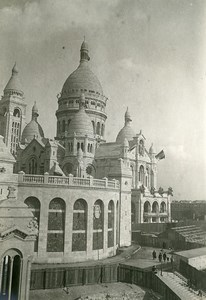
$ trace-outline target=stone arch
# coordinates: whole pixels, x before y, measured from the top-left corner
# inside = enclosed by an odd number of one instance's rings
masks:
[[[159,211],[159,206],[157,201],[154,201],[152,205],[152,213],[158,213]]]
[[[40,209],[41,205],[39,199],[35,197],[31,196],[29,197],[27,197],[24,202],[28,207],[31,211],[36,219],[38,226],[39,229],[40,215]],[[38,250],[38,235],[37,238],[34,244],[34,252],[37,252]]]
[[[139,180],[144,186],[144,167],[142,164],[139,168]]]
[[[93,250],[103,249],[104,233],[104,204],[102,200],[98,199],[94,204],[93,211]]]
[[[112,200],[110,200],[108,204],[108,248],[114,246],[114,201]]]
[[[151,211],[151,205],[149,201],[146,201],[144,204],[144,213],[150,213]]]
[[[165,201],[162,201],[160,205],[160,213],[165,213],[166,211],[166,205]]]
[[[20,283],[21,277],[20,277],[22,265],[22,260],[23,256],[21,252],[17,249],[13,248],[14,249],[8,249],[4,254],[1,260],[1,264],[0,269],[1,269],[1,273],[0,280],[1,278],[0,287],[1,287],[0,292],[0,299],[13,299],[18,300],[21,281]]]
[[[48,222],[47,243],[47,252],[63,252],[64,250],[64,245],[65,225],[65,216],[66,206],[65,201],[61,198],[55,198],[50,201],[49,205]]]
[[[88,206],[86,200],[82,199],[77,199],[74,204],[73,207],[73,217],[72,236],[72,251],[86,251],[87,247],[87,224]]]

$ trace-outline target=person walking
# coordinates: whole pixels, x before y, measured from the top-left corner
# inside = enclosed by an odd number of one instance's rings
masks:
[[[156,251],[154,249],[152,253],[153,259],[153,260],[156,259]]]
[[[167,257],[166,252],[163,253],[163,259],[165,264]]]
[[[162,261],[162,253],[160,252],[158,257],[159,259],[160,264]]]

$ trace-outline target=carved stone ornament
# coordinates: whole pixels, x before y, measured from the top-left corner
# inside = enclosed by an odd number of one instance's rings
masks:
[[[36,233],[38,230],[38,225],[37,218],[35,218],[31,220],[27,226],[28,230],[31,232],[32,232]]]

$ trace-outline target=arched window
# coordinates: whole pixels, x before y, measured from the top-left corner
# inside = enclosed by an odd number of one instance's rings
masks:
[[[71,120],[69,119],[67,122],[67,130],[68,130]]]
[[[62,123],[62,132],[65,132],[65,120],[63,120]]]
[[[139,180],[143,185],[144,183],[144,167],[141,165],[139,169]]]
[[[90,152],[90,144],[88,142],[87,148],[87,152]]]
[[[131,165],[132,179],[132,187],[136,186],[135,185],[135,176],[134,167],[135,166]]]
[[[102,124],[101,129],[101,136],[104,136],[104,124]]]
[[[92,120],[93,131],[95,135],[95,122]]]
[[[40,200],[39,202],[38,198],[34,197],[28,197],[24,202],[28,207],[31,211],[36,219],[38,226],[39,229],[40,212]],[[34,244],[34,251],[37,252],[38,250],[38,236]]]
[[[13,114],[14,117],[16,117],[20,118],[20,114],[21,116],[20,111],[18,108],[15,108]]]
[[[64,244],[65,224],[65,201],[60,198],[55,198],[50,202],[49,206],[48,223],[47,244],[47,252],[63,252],[64,250]]]
[[[151,206],[149,201],[146,201],[144,204],[144,213],[150,213],[151,211]]]
[[[113,200],[110,200],[110,201],[108,205],[108,248],[114,246],[114,204]]]
[[[136,221],[136,217],[135,204],[134,202],[131,202],[131,220],[133,225]]]
[[[160,207],[160,213],[165,213],[166,211],[166,204],[163,200],[163,202],[161,202]]]
[[[154,201],[152,205],[152,213],[158,213],[159,211],[159,207],[157,201]]]
[[[87,245],[87,202],[83,199],[79,199],[74,203],[73,212],[73,217],[72,246],[72,251],[86,251]]]
[[[97,122],[97,125],[96,132],[99,136],[100,134],[100,122]]]
[[[69,176],[69,174],[73,174],[73,168],[74,170],[73,166],[74,165],[70,163],[66,163],[63,168],[63,171],[66,176]]]
[[[94,205],[93,210],[93,250],[102,249],[103,249],[104,233],[104,205],[102,201],[103,200],[97,200]]]
[[[149,187],[149,170],[147,167],[146,172],[145,183],[146,187]]]
[[[58,121],[57,124],[57,133],[60,133],[61,131],[60,125],[60,121]]]
[[[139,145],[139,153],[142,157],[144,154],[144,141],[142,140],[140,140]]]
[[[92,144],[90,144],[90,151],[92,154],[93,151]]]
[[[36,157],[32,157],[29,162],[29,174],[37,174],[37,161]]]
[[[81,149],[84,153],[84,143],[82,141],[81,145]]]

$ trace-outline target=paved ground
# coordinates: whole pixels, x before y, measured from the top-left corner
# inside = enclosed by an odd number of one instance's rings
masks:
[[[66,299],[69,300],[81,299],[100,300],[107,299],[122,300],[120,299],[129,300],[137,299],[140,300],[151,300],[152,298],[149,292],[135,285],[130,284],[118,283],[111,284],[91,285],[75,287],[70,287],[67,295],[66,291],[62,289],[48,290],[30,291],[30,300],[62,300]]]

